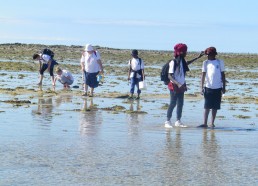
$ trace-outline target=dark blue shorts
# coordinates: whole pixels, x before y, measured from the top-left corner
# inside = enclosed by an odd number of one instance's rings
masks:
[[[53,74],[53,70],[55,65],[59,65],[58,64],[55,60],[52,60],[49,73],[50,73],[50,77],[51,76],[55,75]],[[43,64],[40,70],[40,74],[43,75],[45,70],[48,68],[48,64]]]
[[[99,72],[93,73],[89,73],[85,71],[84,72],[84,76],[85,84],[92,88],[94,88],[98,87],[99,83],[97,80],[97,76]]]
[[[204,96],[205,100],[204,107],[206,109],[218,109],[216,110],[220,109],[221,104],[222,90],[221,88],[217,89],[212,89],[205,87]]]

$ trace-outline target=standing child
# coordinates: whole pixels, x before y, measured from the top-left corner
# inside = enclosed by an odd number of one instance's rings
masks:
[[[67,70],[62,70],[59,66],[56,70],[57,75],[56,76],[54,80],[54,87],[57,79],[60,83],[62,83],[64,87],[65,88],[69,88],[72,83],[73,85],[74,79],[71,73]]]
[[[204,55],[203,53],[200,53],[199,56],[189,61],[186,61],[185,58],[187,54],[187,45],[182,43],[180,43],[174,46],[174,58],[169,64],[169,68],[168,77],[170,81],[171,82],[167,85],[170,91],[170,104],[167,111],[167,120],[165,123],[165,128],[173,128],[171,124],[171,120],[173,109],[174,111],[175,106],[177,106],[176,119],[175,126],[178,127],[188,127],[181,122],[182,113],[184,102],[184,93],[187,89],[185,80],[186,72],[189,71],[188,65],[190,64]]]
[[[131,56],[132,54],[132,59],[130,59],[128,64],[129,66],[128,76],[128,80],[132,81],[131,82],[130,95],[130,97],[128,98],[133,99],[134,89],[135,91],[135,85],[137,88],[137,98],[135,99],[139,99],[140,98],[141,90],[139,88],[139,82],[142,81],[143,81],[144,75],[144,63],[142,59],[138,57],[138,51],[136,50],[132,50]]]
[[[205,100],[204,107],[204,119],[203,124],[198,127],[202,127],[206,128],[208,127],[207,122],[210,110],[210,108],[212,112],[211,123],[211,127],[215,127],[214,123],[216,116],[217,112],[220,108],[221,104],[221,99],[222,95],[226,92],[225,86],[226,88],[225,72],[224,74],[225,69],[224,62],[223,60],[216,59],[217,52],[215,47],[210,47],[205,50],[205,54],[207,55],[208,59],[203,62],[202,70],[201,85],[201,90]],[[204,85],[205,82],[205,87]]]

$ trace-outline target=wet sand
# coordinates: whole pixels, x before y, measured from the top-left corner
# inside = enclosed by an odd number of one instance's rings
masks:
[[[129,101],[126,97],[129,87],[125,76],[106,74],[104,84],[97,88],[93,98],[82,98],[80,73],[75,73],[75,85],[80,85],[79,89],[64,90],[59,83],[54,90],[51,86],[49,75],[45,76],[42,89],[36,86],[38,73],[27,71],[0,70],[0,80],[1,84],[0,105],[1,128],[0,133],[0,185],[142,185],[256,185],[258,181],[258,165],[256,156],[258,152],[258,138],[257,79],[242,78],[236,79],[229,77],[228,91],[223,98],[222,107],[215,122],[216,128],[200,129],[195,127],[202,123],[203,99],[198,92],[199,79],[195,77],[188,77],[189,90],[186,94],[182,120],[189,128],[174,128],[169,130],[164,128],[167,104],[169,100],[168,91],[156,75],[148,77],[148,89],[143,92],[140,100]],[[175,120],[175,113],[171,119]]]

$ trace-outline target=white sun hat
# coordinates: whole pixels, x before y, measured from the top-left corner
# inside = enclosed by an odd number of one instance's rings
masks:
[[[89,52],[87,51],[93,51],[94,50],[91,44],[86,44],[85,49],[85,51]]]

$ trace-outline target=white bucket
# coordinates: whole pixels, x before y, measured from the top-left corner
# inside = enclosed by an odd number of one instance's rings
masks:
[[[146,81],[140,81],[139,84],[139,89],[142,90],[146,90],[147,88],[147,86]]]

